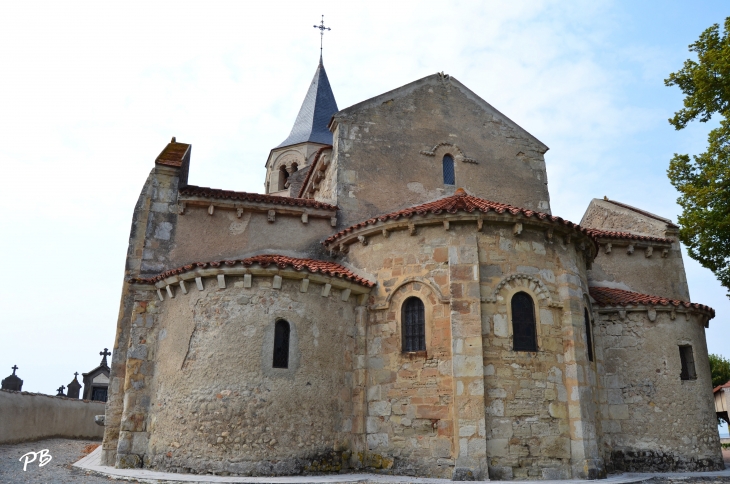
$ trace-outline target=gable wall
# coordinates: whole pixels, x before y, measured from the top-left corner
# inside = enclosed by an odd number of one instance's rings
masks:
[[[343,213],[341,224],[347,225],[381,214],[439,198],[452,192],[455,187],[463,187],[471,194],[487,199],[545,212],[550,211],[545,164],[543,154],[547,148],[501,114],[451,80],[439,80],[439,76],[432,76],[412,85],[410,92],[388,99],[386,94],[339,113],[335,117],[334,149],[338,171],[338,193],[337,202]],[[443,185],[442,158],[447,152],[455,157],[456,186]],[[441,143],[448,143],[457,147],[442,145],[432,157],[419,152],[432,150]],[[472,159],[477,163],[462,161],[464,157]]]

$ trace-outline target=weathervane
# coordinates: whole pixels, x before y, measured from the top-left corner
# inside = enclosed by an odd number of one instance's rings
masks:
[[[322,49],[323,35],[325,30],[329,31],[332,29],[328,27],[324,27],[323,14],[322,17],[320,25],[316,25],[312,26],[320,30],[320,38],[321,36],[320,43],[320,62],[322,58]]]

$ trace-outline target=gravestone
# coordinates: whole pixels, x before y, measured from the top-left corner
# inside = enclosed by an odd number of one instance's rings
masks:
[[[81,384],[77,381],[78,372],[74,372],[74,379],[68,384],[67,389],[67,396],[70,398],[74,398],[78,399],[80,395]]]
[[[107,348],[104,348],[104,351],[99,353],[103,357],[100,365],[89,372],[82,374],[84,383],[83,394],[83,399],[88,400],[106,402],[108,390],[110,369],[107,362],[107,356],[111,355]]]
[[[9,376],[7,378],[3,379],[1,385],[2,389],[9,390],[18,391],[22,391],[23,380],[18,377],[15,373],[18,368],[16,364],[12,367],[13,373]]]

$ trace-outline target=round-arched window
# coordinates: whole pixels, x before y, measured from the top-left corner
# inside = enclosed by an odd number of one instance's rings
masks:
[[[425,336],[425,310],[423,302],[418,297],[409,297],[404,302],[402,306],[402,346],[404,352],[426,351]]]

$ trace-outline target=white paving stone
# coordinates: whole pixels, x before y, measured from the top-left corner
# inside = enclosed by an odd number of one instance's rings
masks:
[[[87,456],[73,464],[75,467],[105,475],[113,479],[122,480],[134,480],[145,483],[160,484],[167,482],[200,483],[292,484],[352,484],[356,483],[369,484],[387,484],[391,483],[404,484],[444,484],[454,482],[446,479],[435,479],[369,474],[337,474],[317,476],[250,477],[236,477],[205,475],[194,475],[162,472],[140,469],[118,469],[108,466],[100,466],[101,446]],[[628,473],[610,476],[606,479],[599,480],[598,483],[623,484],[635,483],[648,480],[655,477],[668,479],[673,478],[730,477],[730,466],[723,471],[711,472],[660,473]],[[558,484],[585,483],[585,480],[575,479],[568,480],[547,480],[535,481],[541,484]],[[526,481],[495,481],[501,483],[522,483]]]

